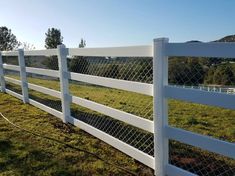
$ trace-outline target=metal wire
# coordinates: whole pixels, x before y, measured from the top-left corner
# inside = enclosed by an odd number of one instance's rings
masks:
[[[152,83],[153,76],[152,73],[152,58],[116,58],[94,57],[76,57],[68,61],[69,71],[84,74],[123,80],[147,83]],[[71,80],[70,87],[70,94],[83,98],[129,113],[136,115],[140,117],[152,120],[153,118],[153,98],[150,96],[143,95],[136,93],[115,89],[83,83]],[[152,156],[154,155],[154,151],[153,134],[137,128],[131,125],[119,121],[112,118],[93,111],[76,105],[72,105],[71,110],[72,116],[98,129],[103,131],[112,136]]]
[[[169,84],[178,87],[189,89],[195,89],[203,91],[231,94],[235,94],[235,67],[234,63],[235,59],[213,58],[172,57],[174,58],[169,58]],[[175,127],[182,128],[186,130],[205,135],[212,136],[221,140],[229,142],[235,142],[234,127],[235,111],[226,109],[175,100],[169,100],[169,124]],[[205,151],[195,147],[180,143],[175,141],[171,141],[169,150],[170,154],[170,163],[198,175],[209,176],[235,176],[235,160],[224,157],[214,153]]]

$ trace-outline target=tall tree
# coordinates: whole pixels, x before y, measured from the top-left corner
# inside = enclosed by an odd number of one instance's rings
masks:
[[[45,42],[45,48],[50,49],[57,48],[57,46],[62,44],[63,40],[63,37],[61,35],[61,31],[59,29],[53,28],[49,28],[47,32],[46,34],[45,32],[46,37]]]
[[[59,29],[53,28],[49,28],[47,32],[46,34],[45,32],[46,37],[45,42],[45,48],[49,49],[53,49],[58,47],[57,46],[62,44],[63,40],[63,38],[61,34],[61,31]],[[54,56],[50,57],[49,57],[45,63],[46,65],[49,69],[58,70],[58,58]]]
[[[20,43],[17,40],[16,36],[13,33],[12,35],[11,29],[6,28],[8,27],[2,26],[4,27],[0,27],[0,50],[3,51],[7,51],[15,49],[19,46]]]
[[[85,48],[86,46],[86,42],[82,37],[79,45],[79,48]]]
[[[88,69],[90,64],[86,57],[80,56],[79,56],[72,58],[72,59],[69,64],[69,67],[70,71],[80,73],[86,74],[88,73]],[[86,46],[86,41],[83,39],[81,39],[79,46],[79,48],[85,48]]]
[[[231,63],[226,63],[222,64],[219,64],[221,65],[211,67],[207,74],[206,78],[205,79],[205,83],[210,84],[227,85],[234,85],[235,77],[233,68]]]

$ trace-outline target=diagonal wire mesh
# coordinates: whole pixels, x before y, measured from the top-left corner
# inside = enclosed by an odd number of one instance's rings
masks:
[[[2,57],[3,61],[3,64],[5,64],[19,66],[18,57],[16,56],[4,56]],[[6,69],[4,69],[4,74],[5,76],[19,80],[20,80],[20,73],[21,72],[12,70]],[[6,89],[8,89],[12,91],[22,95],[22,90],[20,85],[16,85],[7,81],[6,82]]]
[[[2,56],[4,66],[5,64],[8,65],[12,65],[19,66],[18,57],[19,56]],[[13,78],[19,80],[20,80],[20,72],[18,71],[16,71],[8,69],[4,69],[4,76],[11,78]],[[6,82],[6,89],[8,89],[21,95],[22,95],[22,90],[20,85],[18,85],[11,83],[7,81]]]
[[[58,60],[57,56],[25,56],[25,63],[26,67],[42,68],[45,69],[58,70]]]
[[[211,58],[201,58],[175,57],[169,59],[169,84],[175,86],[186,88],[217,92],[229,94],[235,94],[235,59]],[[175,127],[202,134],[212,136],[219,139],[230,142],[235,142],[235,111],[175,100],[169,100],[169,124]],[[76,57],[68,59],[68,67],[71,72],[104,77],[153,84],[153,71],[152,58],[120,58],[98,57]],[[153,121],[153,97],[116,89],[109,88],[70,80],[70,94],[130,113]],[[170,141],[169,162],[172,164],[199,175],[214,176],[214,175],[227,176],[233,176],[235,165],[234,160],[184,144],[174,141]],[[122,122],[80,106],[71,104],[71,115],[87,123],[152,156],[154,155],[153,134],[147,132]],[[40,68],[58,70],[58,62],[57,57],[26,57],[26,66]],[[27,74],[28,82],[34,84],[60,91],[59,79],[35,74]],[[30,90],[29,97],[57,110],[61,111],[61,100],[36,91]],[[21,87],[11,84],[6,84],[10,89],[21,94]],[[19,79],[19,73],[5,70],[5,73],[11,77]],[[8,61],[5,57],[4,63],[13,64],[17,65],[17,59]]]
[[[69,71],[79,73],[117,79],[121,79],[131,81],[141,82],[148,83],[152,83],[152,58],[116,58],[94,57],[77,57],[69,60],[68,63]],[[71,94],[84,98],[118,109],[122,110],[126,112],[134,114],[147,119],[153,119],[152,114],[152,97],[130,92],[98,86],[72,81],[70,85],[70,90]],[[75,87],[78,86],[78,88]]]
[[[235,59],[215,58],[204,58],[182,57],[169,58],[169,84],[175,86],[190,89],[196,89],[204,91],[224,93],[227,94],[235,94]],[[169,125],[205,135],[212,136],[215,138],[225,141],[233,143],[235,142],[235,111],[227,109],[215,107],[175,100],[169,100]],[[171,141],[170,146],[170,162],[175,165],[198,175],[213,176],[217,175],[224,176],[235,176],[235,163],[234,159],[231,159],[184,144],[175,141]]]
[[[120,79],[131,81],[134,81],[148,83],[152,83],[153,78],[152,75],[152,69],[153,71],[152,62],[152,58],[128,57],[114,57],[116,58],[108,57],[84,57],[78,56],[80,57],[76,57],[70,58],[68,60],[68,65],[69,71],[79,73],[92,75],[111,78]]]
[[[169,100],[169,116],[170,125],[185,129],[191,131],[203,134],[211,135],[230,142],[234,140],[234,111],[228,110],[223,110],[213,107],[206,107],[202,105],[192,104],[175,100]],[[85,74],[124,80],[148,83],[152,83],[152,58],[110,58],[78,57],[70,60],[68,64],[70,71]],[[153,101],[152,97],[125,91],[71,81],[70,86],[70,94],[77,96],[121,110],[145,118],[153,120]],[[119,139],[127,143],[148,154],[153,156],[153,135],[126,124],[87,109],[73,105],[72,108],[72,115],[81,120]],[[186,88],[191,88],[209,91],[219,91],[228,93],[228,83],[222,87],[207,84],[209,72],[209,65],[214,68],[215,66],[211,60],[205,61],[200,58],[169,58],[169,84]],[[175,165],[184,169],[191,171],[200,175],[212,175],[216,173],[211,170],[209,163],[216,167],[216,163],[220,163],[221,167],[215,172],[221,171],[220,175],[228,175],[234,172],[234,165],[233,160],[225,159],[221,160],[219,156],[214,154],[209,154],[205,151],[192,149],[191,152],[187,152],[190,146],[182,144],[179,148],[175,143],[171,143],[170,148],[170,162]],[[218,130],[221,122],[217,113],[218,111],[225,115],[229,115],[226,124],[229,129],[224,136],[222,131]],[[191,160],[203,161],[197,165],[190,163],[186,165],[176,163],[177,159],[181,160]],[[226,74],[229,67],[225,64]],[[227,172],[221,170],[227,167]],[[229,77],[229,81],[232,82],[233,78]],[[212,122],[217,120],[217,124]],[[204,114],[205,118],[200,117]],[[200,169],[196,168],[200,165]],[[201,157],[201,160],[197,159]]]
[[[153,79],[152,74],[152,58],[120,58],[98,57],[77,57],[68,59],[68,65],[69,71],[83,74],[123,80],[147,83],[151,84]],[[70,94],[76,96],[126,112],[136,115],[140,117],[152,120],[153,118],[153,97],[127,91],[94,85],[70,80]],[[154,152],[153,141],[153,134],[140,129],[112,118],[73,104],[71,110],[74,117],[83,121],[132,146],[148,154],[153,156]]]
[[[56,56],[49,57],[41,56],[31,56],[29,57],[25,57],[25,62],[27,67],[41,68],[45,69],[58,70],[58,60]],[[43,75],[31,73],[27,73],[27,79],[29,84],[33,84],[44,87],[60,91],[60,88],[59,79],[57,78]],[[29,98],[34,100],[47,106],[59,111],[62,111],[61,103],[61,99],[48,95],[45,94],[34,90],[29,90]]]
[[[200,149],[199,148],[184,144],[174,141],[170,141],[170,163],[178,167],[182,168],[200,176],[234,176],[235,172],[235,161],[232,159],[210,152],[205,151]]]
[[[11,83],[7,81],[6,82],[6,89],[10,90],[17,93],[18,94],[22,95],[22,89],[20,85],[18,85]]]
[[[183,57],[173,57],[169,59],[169,84],[182,87],[198,89],[206,91],[214,91],[224,93],[235,93],[235,64],[235,59],[217,58],[205,58]]]
[[[3,64],[16,65],[18,66],[19,64],[18,60],[18,56],[2,56],[3,62]]]
[[[139,129],[116,120],[109,117],[80,106],[73,104],[72,104],[71,108],[71,112],[72,116],[108,134],[120,140],[125,142],[130,145],[150,155],[153,155],[154,151],[153,142],[153,135],[149,133]]]

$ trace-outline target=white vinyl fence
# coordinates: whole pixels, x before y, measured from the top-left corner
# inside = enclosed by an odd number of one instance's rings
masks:
[[[47,112],[59,118],[66,123],[70,123],[80,128],[151,168],[155,170],[155,175],[160,176],[166,175],[171,176],[181,176],[198,175],[190,171],[190,169],[180,168],[169,162],[169,140],[176,141],[227,157],[233,160],[235,159],[235,144],[191,132],[168,125],[168,99],[174,99],[235,110],[235,95],[216,92],[210,92],[197,89],[192,89],[168,85],[168,57],[173,56],[213,57],[235,58],[235,43],[168,43],[168,39],[162,38],[155,39],[152,46],[115,47],[111,48],[67,48],[63,45],[59,45],[57,49],[25,51],[21,49],[17,51],[2,51],[0,54],[0,72],[1,90],[14,96]],[[78,73],[68,71],[68,63],[67,56],[112,57],[135,57],[136,60],[139,57],[153,57],[153,82],[149,83],[104,77]],[[72,95],[69,91],[69,81],[71,80],[116,89],[137,93],[153,97],[153,121],[134,114],[110,107],[87,99]],[[154,150],[154,154],[150,154],[143,149],[137,148],[124,140],[121,140],[92,125],[72,116],[70,109],[71,103],[87,108],[110,117],[116,120],[137,128],[139,131],[143,131],[154,138],[154,145],[149,144],[151,149],[147,150]],[[40,68],[26,67],[24,59],[29,56],[57,56],[59,69],[53,70]],[[59,79],[60,85],[60,91],[54,90],[27,82],[27,73],[47,76]],[[33,90],[61,99],[62,112],[34,100],[29,97],[29,90]],[[6,81],[21,86],[22,90],[22,95],[11,90],[6,88]],[[19,65],[3,64],[3,57],[14,56],[18,57],[18,61]],[[4,75],[4,70],[11,70],[20,72],[20,80],[15,79]]]

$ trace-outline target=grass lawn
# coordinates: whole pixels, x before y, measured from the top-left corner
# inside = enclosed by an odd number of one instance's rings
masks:
[[[121,170],[109,165],[86,153],[70,149],[60,144],[48,140],[33,136],[13,127],[1,118],[0,121],[0,175],[7,175],[11,176],[16,175],[92,175],[129,175]],[[148,170],[146,167],[133,160],[133,159],[120,152],[76,127],[63,124],[60,120],[33,106],[26,104],[24,104],[19,100],[7,94],[0,93],[0,110],[9,120],[27,129],[59,140],[74,146],[76,146],[94,153],[101,157],[106,159],[110,162],[113,162],[136,173]]]

